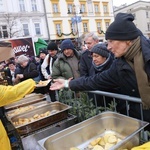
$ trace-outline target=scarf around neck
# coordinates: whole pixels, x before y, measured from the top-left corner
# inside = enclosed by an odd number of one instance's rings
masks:
[[[133,69],[134,69],[137,81],[139,92],[142,102],[143,106],[143,109],[150,109],[150,88],[149,84],[148,77],[144,69],[144,65],[145,65],[144,63],[143,56],[140,43],[140,37],[138,37],[131,46],[128,50],[124,56],[126,60]]]
[[[99,72],[103,72],[101,71],[108,69],[110,66],[112,62],[111,58],[111,54],[110,53],[108,57],[105,61],[105,62],[100,65],[96,66],[98,65],[95,65],[94,61],[92,61],[92,64],[95,70],[95,71]]]

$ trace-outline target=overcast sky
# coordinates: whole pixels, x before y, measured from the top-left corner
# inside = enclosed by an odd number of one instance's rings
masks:
[[[113,5],[115,6],[119,6],[126,3],[127,4],[131,4],[140,0],[113,0]],[[141,0],[144,1],[150,1],[148,0]]]

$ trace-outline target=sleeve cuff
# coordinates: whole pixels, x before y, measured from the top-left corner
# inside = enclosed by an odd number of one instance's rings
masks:
[[[69,81],[67,80],[65,80],[65,85],[64,86],[65,88],[69,88]]]

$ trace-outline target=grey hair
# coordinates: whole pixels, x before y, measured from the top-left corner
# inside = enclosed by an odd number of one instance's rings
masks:
[[[87,33],[84,38],[84,42],[85,41],[87,40],[87,38],[92,37],[94,41],[99,41],[99,37],[93,32],[89,32],[91,33]]]
[[[22,63],[30,60],[29,59],[28,57],[24,55],[20,55],[17,60],[20,65]]]

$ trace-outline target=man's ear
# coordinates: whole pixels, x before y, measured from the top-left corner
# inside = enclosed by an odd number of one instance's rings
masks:
[[[132,41],[126,41],[127,45],[131,45],[132,43]]]

